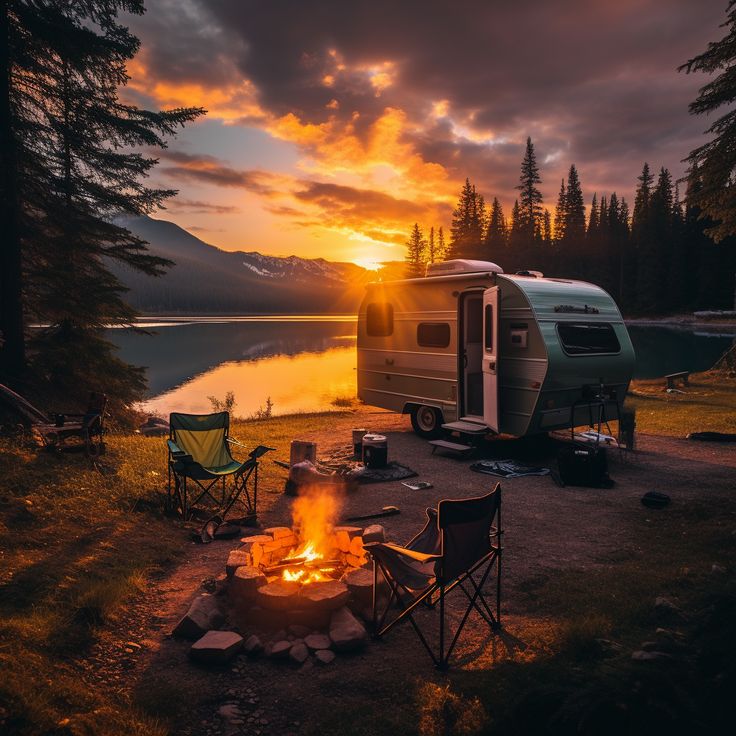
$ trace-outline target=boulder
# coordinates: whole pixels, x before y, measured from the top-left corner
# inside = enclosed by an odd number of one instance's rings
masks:
[[[364,627],[357,619],[348,608],[344,607],[333,612],[330,622],[329,635],[335,650],[340,651],[350,651],[362,648],[365,644],[367,639],[367,633]]]
[[[191,646],[190,655],[193,659],[204,664],[219,665],[225,664],[239,652],[243,643],[242,637],[235,632],[225,631],[209,631]]]
[[[195,598],[192,602],[187,612],[177,624],[172,632],[174,636],[193,640],[201,637],[207,632],[217,628],[223,624],[225,617],[218,607],[216,599],[210,594],[205,593]]]

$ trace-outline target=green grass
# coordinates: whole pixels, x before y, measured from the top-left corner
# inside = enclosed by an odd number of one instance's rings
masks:
[[[689,386],[678,385],[677,388],[686,393],[666,393],[663,379],[633,382],[626,404],[637,410],[637,430],[643,433],[683,437],[691,432],[710,431],[736,433],[736,380],[726,377],[723,373],[710,372],[691,375]]]

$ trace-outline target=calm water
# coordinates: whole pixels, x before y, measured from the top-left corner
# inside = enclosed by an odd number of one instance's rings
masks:
[[[356,322],[353,317],[299,317],[162,319],[146,325],[157,334],[143,335],[127,330],[109,330],[109,338],[119,346],[121,357],[132,364],[148,366],[149,397],[144,406],[146,410],[163,415],[176,411],[199,413],[212,410],[209,395],[222,399],[229,390],[236,394],[236,415],[248,416],[265,405],[267,397],[272,398],[274,414],[330,409],[335,398],[356,396],[355,359]],[[681,370],[699,371],[709,368],[732,343],[734,335],[636,325],[629,328],[637,354],[636,378],[653,378]]]

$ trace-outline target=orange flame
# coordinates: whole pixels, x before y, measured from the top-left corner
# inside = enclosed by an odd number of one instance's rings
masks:
[[[342,498],[334,488],[324,488],[317,486],[309,486],[294,502],[292,508],[293,527],[299,536],[299,544],[289,552],[286,558],[298,558],[306,562],[313,562],[321,560],[329,560],[334,550],[334,527],[342,507]],[[283,580],[306,583],[329,580],[330,576],[325,574],[333,568],[309,570],[305,568],[283,570]]]

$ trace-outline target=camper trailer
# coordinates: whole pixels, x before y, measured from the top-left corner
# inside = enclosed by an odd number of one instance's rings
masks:
[[[635,354],[624,321],[612,297],[591,283],[546,277],[537,272],[506,274],[495,263],[481,261],[453,260],[428,266],[427,277],[369,284],[358,314],[357,359],[358,397],[368,404],[411,415],[412,427],[421,437],[436,438],[448,431],[506,434],[524,436],[596,421],[601,415],[614,420],[620,412],[635,363]]]

